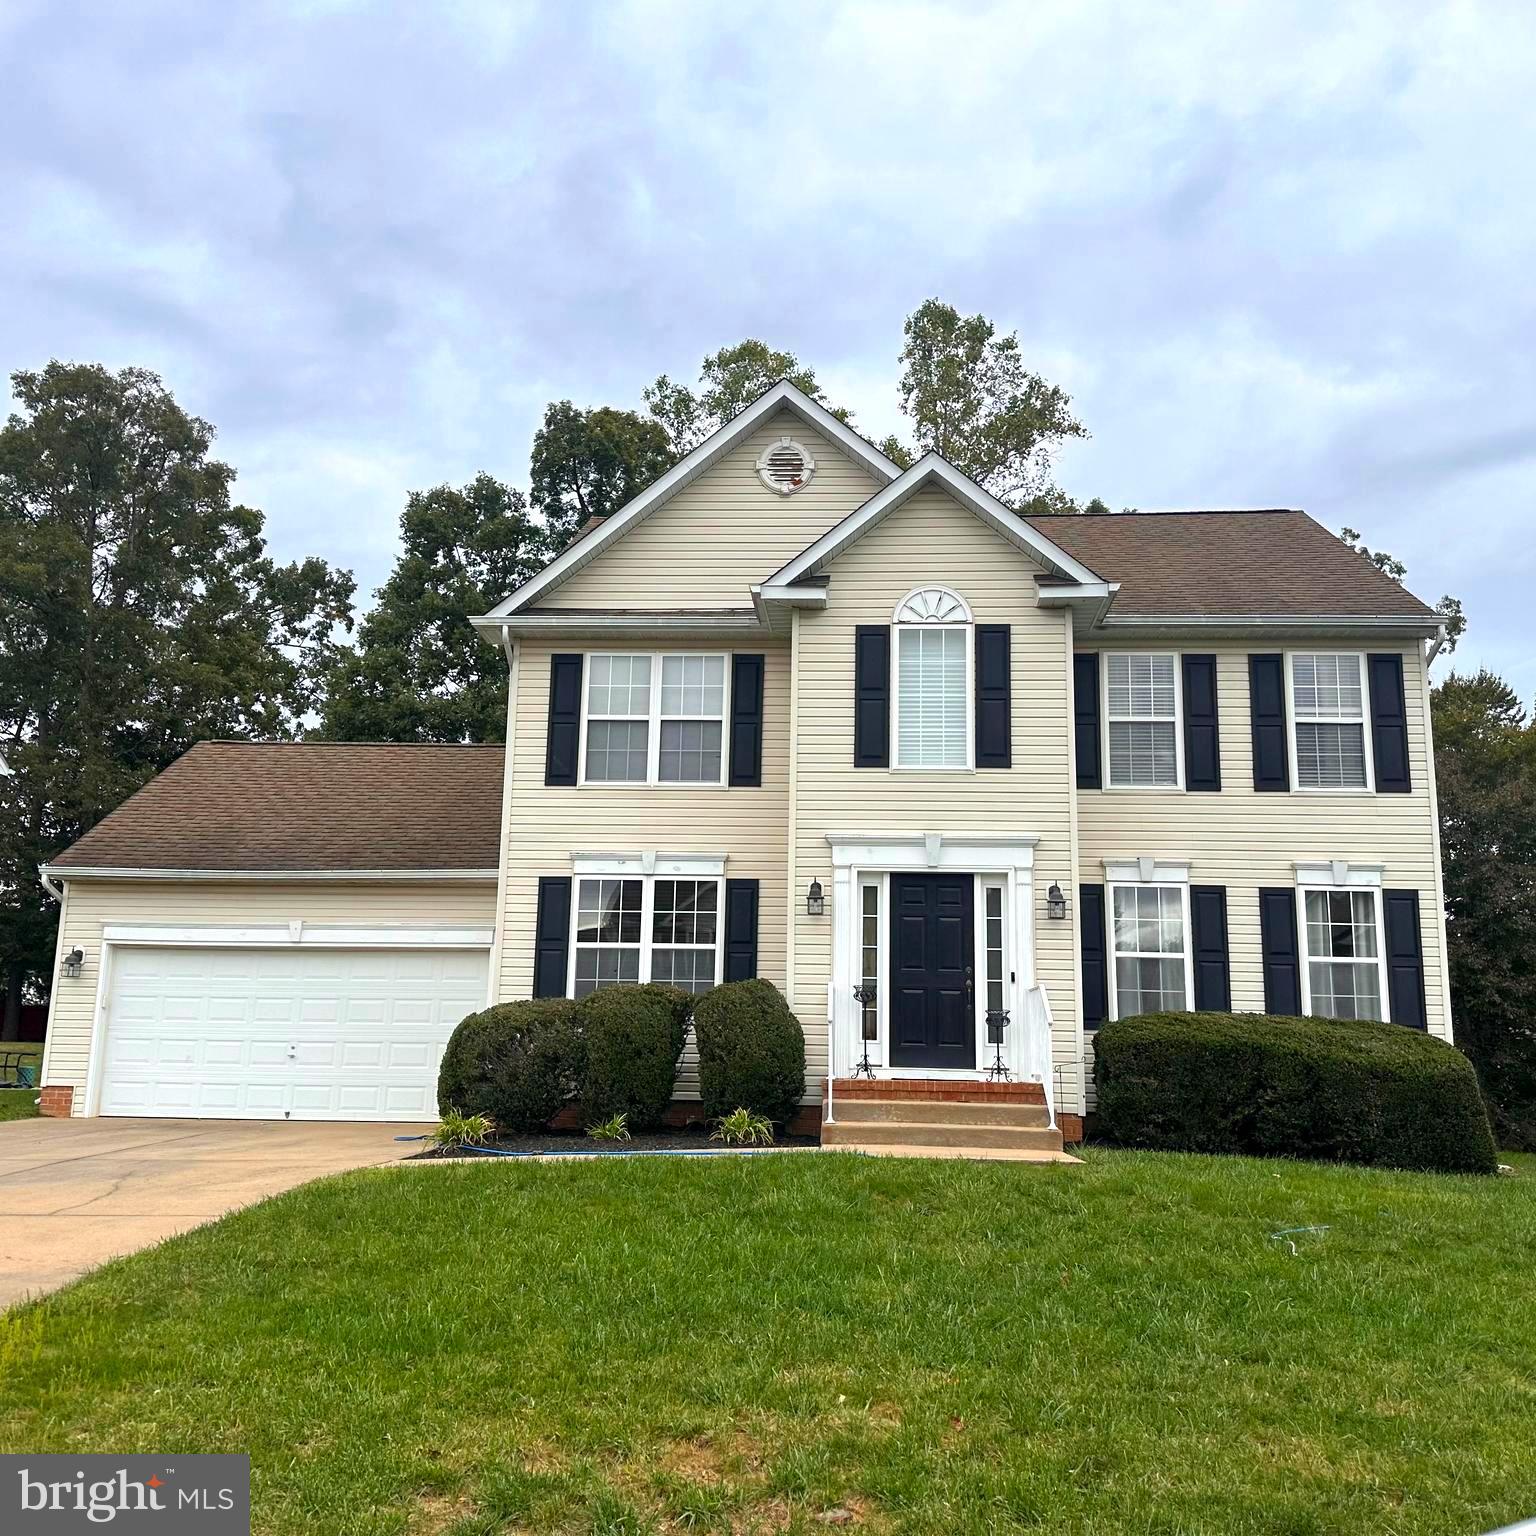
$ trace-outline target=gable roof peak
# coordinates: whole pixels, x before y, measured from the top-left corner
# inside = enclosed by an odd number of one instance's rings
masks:
[[[898,465],[824,406],[787,379],[776,383],[697,446],[654,483],[571,544],[549,564],[481,618],[481,623],[511,616],[563,582],[641,520],[653,513],[776,413],[786,409],[798,415],[806,425],[831,440],[883,483],[895,480],[901,472]]]

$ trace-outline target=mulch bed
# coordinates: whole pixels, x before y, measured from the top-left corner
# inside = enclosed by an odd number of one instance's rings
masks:
[[[597,1153],[615,1154],[640,1151],[701,1152],[721,1152],[742,1150],[711,1139],[706,1128],[691,1126],[686,1128],[633,1133],[628,1141],[617,1142],[596,1140],[580,1132],[548,1132],[532,1135],[495,1137],[486,1145],[497,1151],[552,1154]],[[778,1147],[817,1146],[816,1137],[780,1135],[772,1145]],[[415,1154],[413,1161],[467,1155],[459,1152],[446,1153],[430,1148]]]

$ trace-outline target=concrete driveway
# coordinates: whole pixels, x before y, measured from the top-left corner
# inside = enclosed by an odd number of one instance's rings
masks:
[[[98,1118],[21,1120],[0,1124],[0,1308],[65,1284],[95,1266],[315,1178],[357,1168],[390,1164],[420,1149],[393,1139],[428,1127],[395,1123],[314,1123]]]

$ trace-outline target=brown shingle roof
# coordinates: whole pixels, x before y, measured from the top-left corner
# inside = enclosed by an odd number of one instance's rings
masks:
[[[80,868],[343,871],[356,870],[494,870],[498,865],[503,756],[501,746],[213,742],[197,744],[52,862],[61,873]]]
[[[1436,618],[1435,612],[1300,510],[1143,513],[1102,516],[1038,516],[1027,519],[1040,532],[1109,581],[1121,583],[1112,614],[1164,614]]]

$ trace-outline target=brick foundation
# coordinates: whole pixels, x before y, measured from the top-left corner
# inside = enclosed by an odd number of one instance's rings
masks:
[[[1084,1138],[1083,1116],[1064,1113],[1057,1116],[1058,1127],[1066,1144],[1080,1144]]]
[[[39,1112],[41,1116],[48,1117],[67,1118],[71,1116],[74,1090],[73,1086],[49,1085],[40,1090]]]

